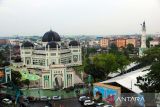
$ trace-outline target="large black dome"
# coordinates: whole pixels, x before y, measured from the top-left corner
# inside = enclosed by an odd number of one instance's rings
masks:
[[[49,42],[48,42],[46,46],[47,49],[49,45],[49,48],[57,48],[57,44],[59,49],[59,46],[60,48],[59,44],[53,41]]]
[[[79,42],[78,42],[74,40],[70,42],[69,45],[70,46],[79,46],[80,45]]]
[[[21,46],[22,47],[34,47],[33,43],[32,43],[28,41],[24,42]]]
[[[48,42],[52,41],[59,42],[61,39],[58,33],[55,32],[51,30],[47,32],[46,32],[42,38],[42,42]]]

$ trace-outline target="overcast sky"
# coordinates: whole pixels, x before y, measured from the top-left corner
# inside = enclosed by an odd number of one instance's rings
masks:
[[[51,29],[55,31],[61,35],[77,35],[81,34],[92,35],[108,35],[117,34],[115,35],[124,34],[131,34],[140,33],[141,27],[140,25],[145,19],[147,28],[147,33],[155,33],[160,32],[160,0],[0,0],[0,36],[23,35],[38,35],[42,36],[45,32]]]

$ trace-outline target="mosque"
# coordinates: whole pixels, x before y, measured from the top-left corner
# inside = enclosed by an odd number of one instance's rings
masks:
[[[74,85],[75,78],[74,74],[75,75],[74,71],[70,69],[71,67],[76,66],[82,65],[82,49],[79,42],[74,40],[75,41],[70,41],[70,43],[68,45],[64,46],[64,43],[62,46],[61,38],[58,33],[55,32],[51,30],[47,32],[46,32],[42,38],[42,43],[37,46],[35,46],[32,42],[28,41],[23,42],[21,46],[20,47],[20,54],[22,59],[23,65],[27,67],[28,68],[40,69],[39,72],[41,75],[41,84],[43,89],[49,89],[62,88],[66,88]]]

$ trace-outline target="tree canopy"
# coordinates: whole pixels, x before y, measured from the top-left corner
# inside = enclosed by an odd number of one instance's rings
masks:
[[[111,43],[109,51],[109,53],[117,54],[118,52],[118,48],[115,43]]]
[[[150,45],[150,41],[154,40],[153,39],[152,37],[148,37],[146,40],[146,45],[149,49]]]
[[[12,70],[11,73],[12,81],[15,85],[19,86],[21,82],[22,74],[21,76],[20,72]]]
[[[85,73],[92,75],[92,78],[93,76],[95,82],[97,81],[101,81],[106,79],[107,77],[108,79],[108,74],[110,73],[117,72],[118,70],[118,69],[122,72],[123,72],[125,68],[129,63],[129,61],[125,55],[121,54],[120,55],[116,54],[108,53],[110,54],[101,53],[103,54],[98,54],[93,57],[92,59],[87,57],[84,62],[84,69]]]
[[[116,59],[115,55],[111,54],[99,54],[94,57],[93,62],[97,68],[98,68],[104,71],[107,76],[110,72],[114,72],[117,71],[118,67],[118,64],[116,63]]]
[[[153,63],[154,61],[159,60],[160,60],[160,47],[153,47],[151,48],[150,48],[145,51],[144,52],[144,56],[138,59],[138,62],[143,63],[147,65],[149,65]]]
[[[137,83],[136,85],[145,92],[160,92],[160,47],[153,47],[149,49],[144,52],[146,54],[141,58],[138,60],[140,61],[138,62],[143,63],[147,65],[151,65],[150,70],[150,72],[146,75],[142,77],[138,77],[137,79]]]
[[[30,80],[28,79],[24,80],[23,79],[23,83],[28,86],[28,88],[29,90]]]
[[[116,58],[116,62],[118,65],[118,69],[120,69],[121,73],[125,70],[125,68],[130,62],[125,55],[117,55]]]

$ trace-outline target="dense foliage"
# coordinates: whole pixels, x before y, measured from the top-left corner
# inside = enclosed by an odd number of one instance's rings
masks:
[[[27,84],[28,88],[29,90],[30,80],[28,79],[22,81],[26,86]]]
[[[16,85],[18,86],[21,85],[21,81],[22,75],[21,76],[20,72],[12,70],[11,72],[12,82]]]
[[[150,45],[150,41],[154,40],[153,39],[152,37],[148,37],[146,40],[146,45],[149,49]]]
[[[142,77],[138,77],[137,80],[137,84],[140,88],[141,89],[145,92],[160,92],[160,47],[155,47],[151,48],[147,50],[144,53],[146,54],[141,58],[138,60],[140,61],[138,62],[143,63],[147,65],[151,65],[150,70],[150,72],[146,75]]]
[[[108,54],[106,54],[102,53],[104,54],[99,54],[95,55],[92,59],[90,58],[86,58],[85,61],[84,71],[88,74],[92,75],[94,79],[95,83],[97,81],[106,80],[104,79],[108,78],[109,73],[117,72],[118,70],[119,69],[122,73],[123,71],[127,64],[128,66],[129,62],[127,58],[127,57],[122,54],[118,55],[110,53]]]

